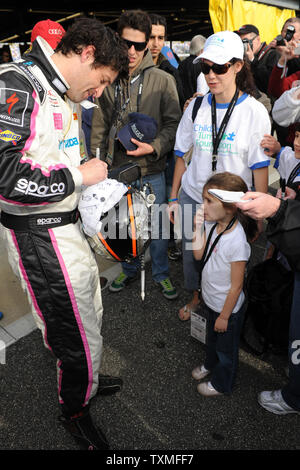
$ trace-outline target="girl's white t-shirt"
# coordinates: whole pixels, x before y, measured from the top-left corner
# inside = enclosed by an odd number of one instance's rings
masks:
[[[283,147],[277,155],[275,161],[274,166],[278,171],[281,177],[285,179],[287,183],[289,177],[294,168],[300,163],[299,159],[295,158],[295,154],[293,148],[286,146],[288,147]],[[299,169],[296,176],[293,181],[295,182],[300,181],[300,169]]]
[[[207,306],[216,312],[221,312],[225,302],[226,298],[231,286],[231,263],[238,261],[248,261],[251,253],[251,249],[242,226],[239,221],[236,226],[231,232],[225,233],[221,236],[215,247],[202,272],[201,286],[202,290],[202,296],[204,301]],[[244,292],[242,291],[232,312],[235,313],[241,308],[245,298]],[[205,222],[206,237],[207,239],[214,223]],[[208,252],[218,234],[215,227],[209,246]]]
[[[270,135],[271,129],[270,119],[266,108],[258,101],[249,95],[244,93],[238,100],[234,108],[219,146],[217,165],[217,173],[227,171],[237,174],[243,178],[250,190],[252,186],[252,170],[268,166],[271,160],[264,153],[260,143],[265,133]],[[197,202],[202,203],[202,190],[205,183],[212,174],[212,133],[211,108],[212,94],[210,93],[203,97],[202,103],[193,124],[192,113],[195,99],[190,103],[183,114],[176,133],[175,154],[180,158],[193,146],[192,160],[183,175],[181,184],[184,191]],[[229,104],[222,104],[216,103],[217,117],[217,130],[223,119]]]

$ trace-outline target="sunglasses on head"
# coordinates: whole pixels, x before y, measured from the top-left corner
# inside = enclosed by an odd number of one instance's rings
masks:
[[[133,45],[136,51],[142,51],[146,48],[147,44],[147,42],[136,42],[125,39],[124,38],[129,50]]]
[[[209,74],[210,70],[212,70],[215,74],[220,75],[225,74],[233,64],[233,63],[220,64],[216,64],[210,65],[204,62],[201,62],[201,70],[205,76],[206,75]]]

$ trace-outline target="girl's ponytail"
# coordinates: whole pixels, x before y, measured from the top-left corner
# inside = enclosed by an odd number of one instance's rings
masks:
[[[240,209],[238,207],[236,214],[236,216],[238,220],[241,224],[245,232],[248,241],[250,242],[254,239],[258,232],[258,230],[257,221],[251,218],[247,215]]]

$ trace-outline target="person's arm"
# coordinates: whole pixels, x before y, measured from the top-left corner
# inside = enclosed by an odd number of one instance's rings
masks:
[[[177,157],[174,170],[173,178],[172,187],[169,200],[174,199],[176,200],[172,201],[169,201],[169,214],[170,220],[173,224],[174,223],[174,219],[176,212],[177,214],[178,206],[178,194],[181,184],[182,177],[186,169],[185,163],[183,158],[181,157]]]
[[[272,97],[278,98],[286,91],[292,88],[294,82],[300,79],[300,72],[296,72],[286,77],[282,77],[283,68],[281,68],[277,65],[275,65],[270,76],[268,88],[268,92]]]
[[[270,164],[270,158],[265,154],[261,144],[264,137],[271,134],[271,125],[270,118],[266,109],[261,103],[257,103],[257,108],[255,114],[253,112],[253,126],[251,130],[249,129],[248,160],[248,167],[252,170],[254,187],[256,191],[267,192],[268,188],[268,168]]]
[[[272,112],[272,115],[275,122],[284,127],[287,127],[291,124],[300,120],[300,87],[298,86],[286,91],[275,101]]]
[[[267,193],[268,189],[268,167],[261,167],[263,168],[258,168],[253,170],[254,183],[255,189],[258,192]]]
[[[281,151],[281,146],[277,139],[273,136],[268,134],[265,134],[260,144],[260,146],[264,149],[264,153],[269,156],[276,155]]]
[[[215,322],[214,329],[217,332],[226,332],[228,325],[228,321],[236,304],[243,287],[245,269],[246,265],[246,261],[236,261],[231,263],[231,286],[226,298],[223,308]]]
[[[202,205],[203,206],[199,209],[197,211],[194,218],[194,227],[192,244],[194,257],[197,260],[201,260],[203,256],[204,251],[206,242],[206,234],[204,226],[204,206]]]
[[[254,192],[248,191],[241,199],[245,202],[240,202],[236,204],[238,208],[245,212],[247,215],[256,220],[262,220],[262,219],[274,216],[279,208],[280,204],[280,199],[274,197],[269,194],[266,194],[258,192]]]
[[[262,193],[267,193],[268,189],[268,167],[262,167],[264,168],[260,168],[253,170],[253,174],[255,190]],[[257,225],[258,229],[258,231],[257,235],[253,241],[263,232],[263,223],[262,221],[258,221]]]
[[[195,99],[189,105],[182,117],[179,123],[176,134],[175,151],[176,160],[173,177],[172,187],[169,199],[175,199],[175,201],[169,201],[169,215],[170,221],[174,223],[174,217],[177,212],[178,208],[178,195],[181,184],[182,177],[186,170],[185,162],[183,156],[193,147],[193,123],[191,117]]]
[[[86,186],[94,185],[103,180],[106,179],[108,174],[107,165],[104,161],[102,161],[97,158],[93,158],[79,166],[78,169],[82,176],[82,184]]]
[[[45,139],[45,134],[51,132],[45,120],[44,126],[40,126],[38,111],[40,107],[40,101],[35,91],[29,82],[20,74],[12,71],[1,74],[2,90],[3,99],[0,104],[0,113],[7,118],[6,125],[2,126],[0,144],[0,194],[2,199],[20,205],[37,206],[60,201],[67,197],[82,186],[82,176],[79,170],[71,162],[67,165],[65,155],[59,163],[56,153],[47,152],[48,158],[39,159],[43,150],[42,143]],[[57,146],[56,152],[63,152]],[[19,93],[13,93],[14,90],[19,90]]]

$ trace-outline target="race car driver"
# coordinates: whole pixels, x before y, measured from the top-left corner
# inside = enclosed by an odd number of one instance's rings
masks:
[[[102,341],[101,331],[102,307],[98,268],[93,254],[80,226],[77,207],[82,185],[86,186],[97,183],[107,177],[107,165],[96,158],[82,163],[81,136],[79,121],[80,103],[90,95],[99,97],[106,86],[110,84],[120,75],[126,75],[128,66],[127,49],[113,31],[94,19],[83,18],[77,21],[69,28],[54,52],[43,38],[39,37],[34,41],[32,49],[20,62],[1,65],[0,72],[0,182],[1,233],[5,242],[11,266],[20,279],[29,299],[36,322],[42,332],[44,343],[57,358],[59,403],[62,411],[61,421],[77,440],[84,449],[107,449],[108,445],[105,435],[94,426],[89,410],[90,400],[98,391]],[[101,385],[102,390],[114,386],[119,379],[105,376],[106,383]]]

